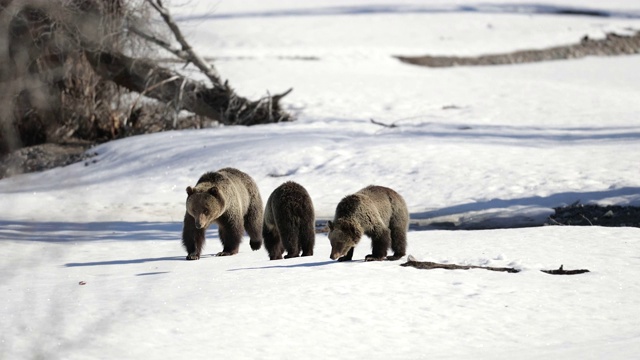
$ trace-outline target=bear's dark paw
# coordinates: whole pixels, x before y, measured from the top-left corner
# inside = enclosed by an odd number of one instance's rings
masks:
[[[186,260],[198,260],[200,259],[200,255],[194,254],[189,254],[188,256],[187,254]]]
[[[282,260],[283,258],[281,254],[280,255],[276,255],[270,256],[270,260]]]
[[[250,246],[253,251],[259,250],[260,249],[262,245],[262,241],[254,240],[250,240]]]
[[[405,255],[395,255],[391,256],[387,256],[386,259],[387,260],[391,261],[395,261],[400,259]]]
[[[236,254],[236,252],[233,252],[223,251],[218,253],[217,252],[216,256],[230,256]]]
[[[365,256],[365,261],[381,261],[386,259],[386,257],[374,257],[374,256],[370,254],[370,255]]]
[[[346,256],[345,256],[338,258],[338,260],[336,261],[340,262],[351,261],[352,259],[353,258]]]
[[[301,256],[305,257],[306,256],[313,256],[313,251],[309,251],[311,252],[303,252]]]
[[[284,256],[285,259],[294,258],[300,256],[297,254],[288,254]]]

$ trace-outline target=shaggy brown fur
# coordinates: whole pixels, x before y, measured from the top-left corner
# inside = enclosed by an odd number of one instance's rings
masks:
[[[340,201],[336,209],[334,220],[328,222],[330,231],[328,235],[332,248],[330,258],[339,261],[347,261],[352,259],[354,249],[363,234],[371,238],[372,242],[372,254],[366,256],[364,261],[397,260],[406,254],[407,236],[409,213],[405,202],[401,195],[389,188],[380,186],[371,185],[352,195],[347,196]],[[394,256],[387,256],[387,251],[390,246],[394,252]]]
[[[304,187],[294,182],[290,181],[281,185],[273,191],[267,201],[262,232],[265,246],[271,260],[282,259],[283,250],[287,250],[287,254],[284,258],[298,257],[302,250],[302,256],[312,256],[315,242],[315,220],[313,203],[308,193]]]
[[[245,228],[250,237],[250,246],[254,251],[261,247],[263,239],[260,230],[263,220],[263,205],[257,185],[251,177],[245,173],[233,168],[225,168],[214,172],[208,172],[201,176],[194,188],[190,186],[186,188],[187,195],[186,210],[183,227],[182,242],[188,253],[187,260],[199,260],[205,240],[205,231],[213,223],[217,223],[219,230],[219,236],[223,246],[223,251],[218,253],[217,256],[233,255],[237,253]]]

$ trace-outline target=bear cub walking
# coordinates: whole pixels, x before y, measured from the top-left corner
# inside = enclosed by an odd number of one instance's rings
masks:
[[[253,250],[257,250],[261,247],[263,239],[260,230],[263,220],[263,205],[257,185],[251,177],[242,171],[232,168],[224,168],[214,172],[202,174],[195,187],[187,186],[186,191],[188,195],[186,202],[186,211],[183,227],[182,242],[187,251],[187,260],[199,260],[205,241],[205,231],[213,223],[217,223],[219,230],[219,236],[223,246],[223,251],[219,252],[217,256],[233,255],[237,253],[245,228],[250,237],[250,245]]]
[[[407,234],[409,219],[409,213],[404,199],[395,191],[386,187],[372,185],[342,199],[337,206],[334,220],[328,222],[329,230],[328,236],[332,247],[330,256],[331,260],[346,261],[352,260],[354,249],[364,234],[372,239],[372,254],[366,256],[364,261],[397,260],[406,254]],[[394,252],[393,256],[387,256],[387,251],[390,246]]]
[[[264,238],[264,243],[271,260],[282,259],[284,250],[288,251],[284,258],[298,257],[302,251],[302,256],[312,256],[315,242],[315,220],[314,209],[311,198],[304,187],[292,181],[288,181],[276,188],[269,197],[266,204],[262,234]]]

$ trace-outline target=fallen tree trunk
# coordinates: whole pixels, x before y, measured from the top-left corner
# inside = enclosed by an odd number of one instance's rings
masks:
[[[213,67],[202,59],[188,42],[178,26],[160,0],[147,0],[146,2],[158,12],[181,47],[180,49],[174,47],[169,43],[145,32],[132,25],[130,31],[144,39],[162,47],[186,62],[194,64],[210,81],[211,87],[170,70],[162,67],[152,60],[131,58],[121,53],[96,46],[93,39],[83,39],[83,49],[86,57],[94,69],[100,76],[128,89],[165,103],[177,110],[186,110],[217,121],[226,125],[251,125],[289,121],[294,119],[280,107],[279,101],[293,89],[274,96],[269,95],[264,98],[254,101],[238,96],[227,82],[223,82]],[[134,24],[136,19],[130,19],[129,23]]]
[[[175,72],[160,66],[155,61],[144,59],[136,59],[114,51],[94,51],[86,50],[84,54],[91,65],[100,76],[130,90],[171,105],[178,110],[186,110],[215,120],[226,125],[250,125],[288,121],[292,120],[290,115],[281,109],[278,101],[292,90],[291,89],[282,94],[254,101],[239,96],[226,84],[217,87],[207,88],[204,84],[187,78]],[[86,49],[95,49],[95,46],[85,46]]]
[[[197,88],[193,94],[187,94],[190,98],[188,102],[190,106],[184,109],[216,120],[224,124],[243,125],[250,125],[288,121],[293,120],[291,116],[280,108],[279,101],[293,89],[290,89],[281,94],[273,96],[269,95],[256,101],[251,101],[245,98],[237,96],[228,83],[223,81],[210,63],[206,62],[194,49],[188,41],[166,7],[161,0],[145,0],[149,5],[156,10],[180,46],[179,49],[165,41],[147,33],[133,25],[129,28],[131,32],[150,42],[162,47],[187,63],[191,63],[207,77],[212,85],[212,88],[199,88],[193,81],[189,82],[184,77],[174,80],[170,76],[163,80],[159,79],[157,84],[172,83],[174,88],[177,83],[181,84],[176,93],[178,98],[175,104],[181,106],[181,98],[185,95],[184,87]],[[130,21],[132,25],[136,21]]]

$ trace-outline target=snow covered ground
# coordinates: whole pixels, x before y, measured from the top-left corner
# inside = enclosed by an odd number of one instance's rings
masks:
[[[193,185],[203,172],[233,165],[255,177],[264,199],[281,183],[291,179],[305,186],[312,196],[319,219],[330,219],[339,199],[371,183],[393,187],[406,198],[414,223],[448,222],[460,228],[539,226],[555,207],[575,201],[640,205],[640,56],[583,59],[513,66],[430,69],[401,64],[391,55],[473,55],[573,43],[583,36],[602,37],[606,31],[628,32],[640,29],[640,7],[633,1],[548,1],[544,6],[594,9],[608,13],[610,17],[563,16],[540,13],[543,6],[517,1],[472,3],[461,1],[399,2],[369,1],[183,1],[188,5],[174,8],[194,45],[204,55],[218,58],[214,66],[242,94],[253,98],[294,88],[283,104],[298,116],[297,122],[246,128],[226,127],[194,131],[167,132],[114,141],[91,150],[99,154],[86,163],[0,180],[0,245],[1,253],[0,359],[182,358],[283,359],[312,358],[501,358],[633,359],[640,351],[640,232],[636,229],[544,227],[474,231],[410,231],[408,252],[421,260],[466,264],[516,267],[524,271],[514,274],[484,271],[419,270],[397,266],[403,262],[363,263],[370,241],[363,239],[351,263],[330,262],[327,235],[317,235],[315,257],[270,262],[264,249],[252,253],[246,239],[238,255],[224,259],[209,256],[221,250],[216,231],[210,230],[204,259],[187,263],[180,241],[186,185]],[[563,277],[537,271],[560,267],[591,269],[589,274]],[[370,123],[370,119],[398,126],[391,129]]]

